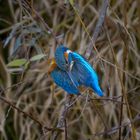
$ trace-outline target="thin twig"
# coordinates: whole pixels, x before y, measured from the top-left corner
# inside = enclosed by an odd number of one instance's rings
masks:
[[[5,98],[1,96],[0,95],[0,99],[9,105],[13,108],[17,110],[17,111],[22,113],[26,116],[27,116],[31,119],[37,123],[42,127],[43,127],[42,123],[35,118],[29,114],[25,112],[19,108],[17,107],[12,103],[10,102],[12,101],[9,101]]]
[[[128,34],[127,36],[126,31],[119,26],[120,30],[119,29],[120,33],[120,36],[123,42],[125,47],[123,49],[123,68],[125,71],[127,66],[126,63],[127,65],[128,55],[128,45],[129,47],[128,43],[127,39],[128,41]],[[122,94],[123,92],[122,96],[123,94],[122,101],[123,99],[124,98],[126,103],[128,112],[130,119],[132,119],[132,115],[129,103],[128,102],[126,90],[126,79],[127,81],[125,73],[121,73],[123,74],[122,77],[122,81],[124,85],[124,88],[122,88]],[[136,134],[134,125],[132,123],[131,129],[132,127],[132,132],[133,140],[136,140]],[[121,140],[121,135],[119,135],[119,137],[120,139],[118,140]],[[121,133],[121,129],[120,127],[120,131],[119,134]],[[120,125],[121,127],[121,122],[120,121]],[[123,105],[120,106],[123,107]]]
[[[49,26],[39,14],[34,8],[33,6],[33,2],[30,3],[30,2],[23,0],[22,0],[22,4],[24,8],[28,11],[30,11],[32,13],[31,17],[32,15],[33,19],[37,21],[39,19],[43,24],[48,31],[53,37],[56,43],[58,43],[57,39],[56,38],[55,34]]]
[[[108,128],[108,126],[105,121],[102,115],[94,102],[91,103],[94,105],[95,112],[96,111],[99,116],[101,121],[102,121],[106,131]],[[112,140],[112,136],[108,137]]]
[[[67,133],[67,121],[65,117],[64,122],[65,127],[64,125],[65,129],[65,140],[67,140],[67,136],[68,138]]]
[[[101,132],[93,134],[94,138],[96,136],[105,135],[105,134],[109,135],[113,134],[121,128],[119,127],[123,128],[122,127],[130,126],[129,125],[134,123],[139,120],[140,120],[140,114],[138,114],[135,118],[135,119],[127,123],[125,123],[120,126],[111,128],[111,129],[104,131],[106,132]]]
[[[1,96],[0,96],[0,100],[2,100],[3,102],[11,106],[9,106],[26,116],[30,118],[29,118],[38,124],[39,124],[40,127],[43,128],[43,124],[38,120],[36,118],[31,115],[25,112],[19,108],[15,106],[12,102]],[[63,132],[64,131],[58,128],[49,128],[49,127],[45,126],[45,128],[47,131],[51,131],[54,132],[54,131]],[[1,95],[1,94],[0,94]]]
[[[116,98],[103,98],[105,97],[99,98],[89,98],[88,101],[95,100],[97,100],[102,101],[100,100],[109,101],[116,102],[117,103],[126,105],[126,103],[119,101],[116,100],[120,98],[123,96],[119,96]]]
[[[103,0],[103,4],[100,12],[98,21],[95,28],[91,41],[88,46],[86,50],[85,57],[88,59],[90,56],[92,51],[93,45],[95,49],[96,48],[95,45],[95,43],[99,34],[101,30],[101,28],[104,22],[107,10],[107,9],[109,5],[109,0]]]
[[[121,104],[120,109],[119,124],[119,126],[122,126],[123,113],[123,104]],[[122,127],[120,127],[119,132],[119,140],[121,140],[121,132],[122,128],[121,130]],[[123,95],[121,98],[121,102],[125,101],[124,100]]]

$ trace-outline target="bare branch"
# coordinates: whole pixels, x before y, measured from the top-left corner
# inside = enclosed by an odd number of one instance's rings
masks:
[[[40,127],[46,129],[47,131],[51,131],[54,132],[55,131],[62,132],[64,131],[58,128],[50,128],[46,126],[44,128],[44,126],[41,122],[31,115],[25,112],[19,108],[15,106],[12,102],[1,96],[2,92],[1,91],[0,98],[4,103],[5,103],[9,105],[14,109],[26,116],[30,118],[32,120],[38,124],[39,124]]]
[[[31,13],[32,13],[31,17],[32,15],[33,19],[37,21],[39,19],[43,24],[48,31],[48,33],[50,33],[53,37],[56,43],[58,43],[56,38],[55,34],[49,26],[39,14],[34,8],[33,6],[33,2],[30,3],[29,1],[22,0],[22,5],[25,9]]]
[[[120,128],[125,127],[136,122],[136,121],[140,120],[140,114],[138,114],[135,118],[135,119],[127,123],[122,124],[121,126],[115,127],[112,128],[104,132],[101,132],[93,134],[94,136],[95,138],[95,136],[106,135],[104,134],[110,135],[116,133]]]
[[[95,49],[95,43],[99,34],[101,30],[101,28],[104,22],[106,15],[107,9],[109,5],[109,0],[103,0],[103,4],[100,12],[98,21],[95,28],[91,41],[88,46],[86,52],[85,57],[88,59],[90,56],[91,52],[93,48],[93,45]]]
[[[68,111],[72,105],[71,104],[72,100],[71,99],[71,95],[67,95],[66,98],[64,108],[61,115],[60,116],[57,126],[57,128],[61,128],[60,129],[64,128],[65,130],[65,140],[67,140],[67,129],[66,120],[66,116]],[[58,136],[60,133],[56,132],[54,132],[52,138],[52,140],[56,140]]]
[[[12,103],[5,98],[1,96],[0,95],[0,99],[6,103],[19,112],[25,114],[23,115],[27,116],[31,119],[37,123],[42,127],[43,127],[42,123],[35,118],[29,114],[25,112],[19,108],[17,107]]]

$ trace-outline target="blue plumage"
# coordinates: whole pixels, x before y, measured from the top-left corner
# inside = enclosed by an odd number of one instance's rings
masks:
[[[69,49],[63,46],[64,45],[59,45],[56,49],[55,54],[55,58],[57,66],[62,70],[67,71],[68,71],[68,66],[66,60],[64,56],[64,52],[65,52]]]
[[[98,78],[98,77],[95,71],[91,66],[82,56],[75,52],[72,52],[67,48],[62,45],[61,45],[56,49],[55,56],[56,62],[58,66],[60,69],[61,70],[66,72],[65,75],[70,81],[71,79],[71,85],[69,87],[71,86],[76,88],[77,87],[78,89],[78,86],[83,85],[87,87],[91,87],[99,96],[103,96],[103,93],[99,85]],[[60,86],[63,87],[69,94],[68,90],[70,90],[70,88],[66,88],[65,86],[67,86],[64,84]],[[56,79],[58,85],[59,85],[59,81],[58,83],[60,77],[58,76]],[[64,53],[67,53],[68,58],[65,57]],[[65,81],[63,80],[63,82],[67,82]]]
[[[64,53],[68,50],[70,50],[62,45],[58,45],[60,46],[56,48],[55,54],[55,58],[57,66],[61,69],[59,70],[65,71],[71,80],[71,81],[73,84],[73,86],[78,87],[79,85],[79,83],[77,82],[77,78],[76,80],[74,76],[73,79],[71,73],[69,73],[69,67],[68,63],[65,58]]]
[[[67,73],[68,72],[66,72],[62,70],[58,67],[56,67],[51,73],[50,72],[51,76],[56,84],[62,88],[66,91],[67,91],[68,94],[76,94],[76,95],[80,94],[79,90],[78,89],[72,82],[70,78]]]
[[[73,60],[73,65],[71,71],[71,72],[74,78],[75,76],[80,85],[85,85],[83,86],[91,87],[99,96],[103,96],[103,93],[99,85],[98,78],[98,77],[95,71],[87,61],[80,55],[74,52],[70,52],[68,56],[68,60],[69,64],[71,64]]]

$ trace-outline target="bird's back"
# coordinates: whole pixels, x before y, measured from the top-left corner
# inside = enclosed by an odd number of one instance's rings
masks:
[[[98,95],[103,96],[103,93],[99,85],[98,77],[95,71],[91,66],[82,56],[78,54],[73,52],[74,53],[69,54],[69,61],[73,61],[74,63],[73,67],[72,68],[71,72],[74,78],[75,77],[76,77],[78,82],[79,82],[80,85],[85,85],[83,86],[91,87]]]

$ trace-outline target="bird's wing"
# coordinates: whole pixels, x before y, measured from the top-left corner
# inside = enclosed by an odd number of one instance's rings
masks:
[[[74,63],[80,64],[78,65],[82,67],[81,70],[81,71],[84,70],[84,71],[88,69],[88,72],[89,70],[92,74],[93,72],[97,75],[95,70],[94,69],[86,59],[87,58],[85,58],[79,54],[78,54],[74,52],[71,54],[73,59],[72,60],[76,62]],[[80,69],[80,68],[79,67],[79,69]]]
[[[77,87],[78,89],[79,84],[77,80],[71,72],[72,71],[68,71],[67,73],[72,82],[76,89]]]
[[[79,94],[79,91],[77,86],[73,84],[72,79],[71,81],[70,77],[67,72],[63,71],[58,68],[55,69],[55,70],[51,72],[51,76],[54,80],[54,81],[57,85],[61,87],[69,93],[78,94]]]
[[[83,85],[89,87],[91,87],[99,96],[103,96],[103,93],[99,85],[98,77],[97,74],[90,64],[89,64],[87,60],[77,53],[74,52],[69,54],[69,60],[68,58],[70,65],[73,60],[75,62],[70,72],[73,74],[71,74],[76,80],[77,82],[78,80],[79,85]]]
[[[96,72],[91,66],[85,58],[84,58],[80,55],[74,52],[70,54],[69,53],[70,57],[69,55],[70,59],[68,59],[75,62],[72,69],[71,73],[73,73],[72,75],[76,73],[76,75],[72,77],[76,77],[78,82],[79,80],[80,82],[80,84],[90,83],[90,79],[92,82],[93,80],[98,81],[98,78]],[[69,63],[71,63],[70,61]]]
[[[76,77],[74,75],[77,73],[73,74],[72,71],[73,67],[75,64],[75,63],[70,57],[70,59],[67,65],[68,65],[68,68],[67,73],[71,80],[73,84],[77,89],[79,85],[79,84]]]

